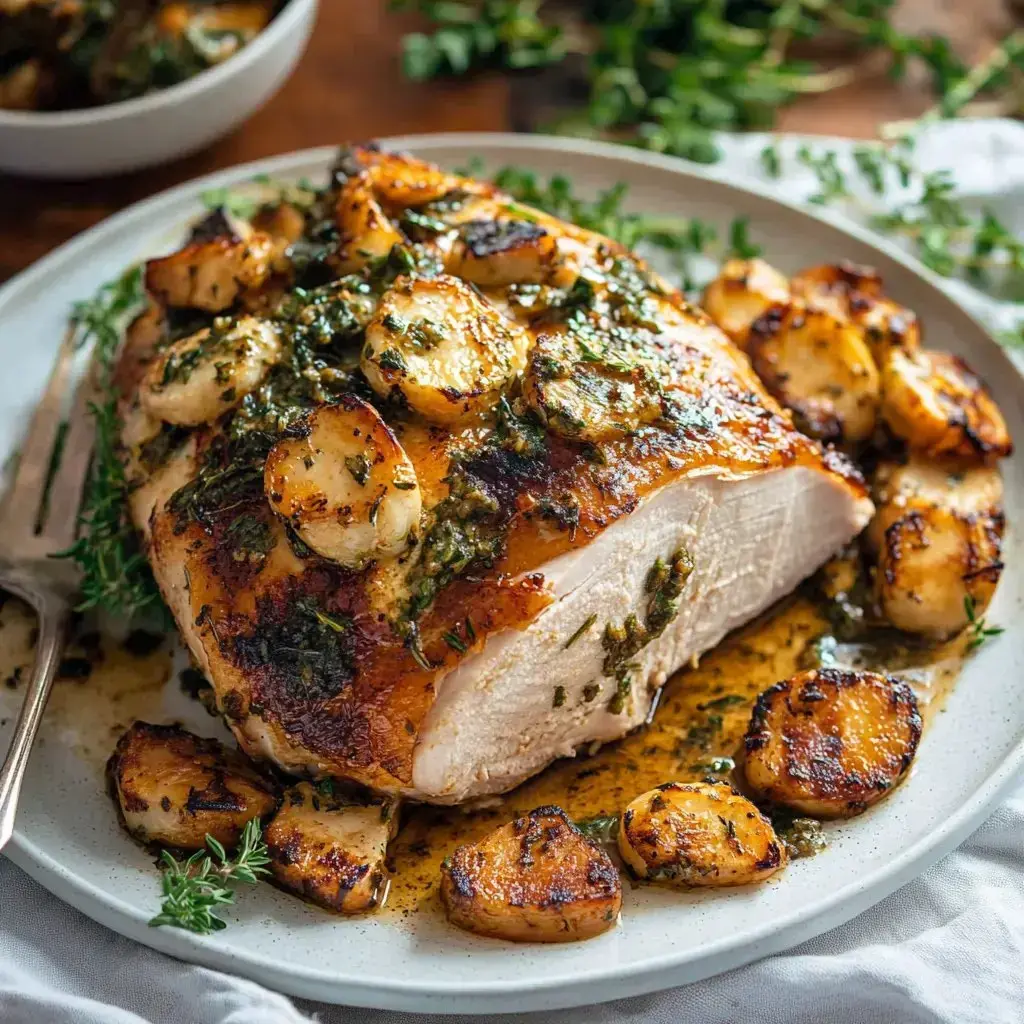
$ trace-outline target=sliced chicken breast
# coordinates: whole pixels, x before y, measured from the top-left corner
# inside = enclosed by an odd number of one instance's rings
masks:
[[[413,795],[434,802],[456,802],[513,787],[557,757],[568,756],[589,742],[614,740],[646,720],[654,694],[673,671],[716,645],[728,632],[750,620],[786,594],[867,524],[873,506],[831,473],[805,467],[792,467],[741,479],[697,477],[669,485],[645,501],[632,515],[611,526],[586,548],[573,550],[542,567],[558,598],[523,631],[510,630],[491,639],[483,651],[468,660],[444,680],[420,734],[413,766]],[[679,613],[664,632],[629,660],[630,691],[615,714],[619,680],[605,673],[605,628],[635,614],[642,620],[648,597],[644,587],[653,562],[682,546],[690,553],[694,569],[682,593]],[[591,619],[594,623],[566,647],[578,629]]]
[[[656,689],[675,670],[780,598],[865,526],[873,511],[863,482],[847,461],[803,434],[760,382],[746,356],[700,311],[618,243],[518,203],[486,184],[449,176],[409,158],[356,147],[341,158],[286,269],[233,301],[259,304],[281,347],[244,394],[226,378],[217,419],[191,425],[172,409],[155,410],[134,445],[132,509],[158,583],[242,750],[298,776],[347,778],[385,793],[448,804],[507,790],[558,756],[623,735],[646,718]],[[122,374],[128,422],[147,366],[164,344],[200,331],[215,314],[184,314],[150,282],[158,342],[127,350]],[[496,371],[465,376],[463,359],[493,368],[495,337],[513,345]],[[210,382],[193,366],[181,374],[185,394]],[[488,265],[461,279],[468,250]],[[340,209],[346,223],[323,236]],[[453,401],[460,415],[438,414]]]

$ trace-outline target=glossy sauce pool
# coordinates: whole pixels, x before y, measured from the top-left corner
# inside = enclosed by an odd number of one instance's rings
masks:
[[[696,666],[681,670],[667,683],[650,724],[588,756],[561,760],[515,790],[476,809],[407,807],[400,832],[388,850],[392,877],[383,913],[407,915],[420,909],[440,912],[436,893],[441,861],[460,844],[477,840],[496,827],[536,807],[557,803],[575,820],[614,815],[639,794],[665,782],[710,778],[732,779],[753,703],[761,691],[807,666],[813,643],[830,629],[825,611],[807,597],[794,595],[725,640]],[[87,676],[58,680],[46,714],[51,733],[97,767],[97,785],[102,785],[102,768],[122,731],[136,718],[162,722],[161,693],[171,674],[173,655],[166,645],[142,657],[104,639],[99,652],[88,652],[93,665]],[[914,653],[841,645],[834,651],[840,663],[898,671],[914,688],[926,718],[940,706],[962,663],[965,640]],[[0,610],[0,683],[20,691],[29,672],[35,619],[18,601],[8,600]],[[68,653],[73,667],[83,653],[73,648]]]
[[[728,638],[701,659],[699,665],[680,671],[666,684],[652,722],[623,739],[604,747],[591,756],[561,760],[482,811],[417,807],[406,814],[401,831],[388,850],[393,879],[384,910],[404,914],[436,905],[440,863],[459,844],[474,841],[514,817],[541,805],[558,804],[576,821],[617,814],[636,796],[667,781],[698,781],[710,776],[731,780],[755,699],[764,689],[806,667],[811,644],[830,629],[824,610],[805,597],[793,596]],[[955,641],[924,652],[891,654],[886,666],[898,671],[914,687],[925,718],[940,705],[962,664],[962,642]],[[847,664],[877,668],[877,652],[842,644],[837,651]]]

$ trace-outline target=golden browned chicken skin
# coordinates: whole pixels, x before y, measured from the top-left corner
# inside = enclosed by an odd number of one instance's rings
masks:
[[[299,239],[293,217],[261,210],[256,231],[213,213],[180,252],[151,261],[146,270],[152,306],[133,325],[118,373],[133,480],[132,509],[160,587],[243,750],[295,773],[346,777],[387,792],[444,800],[509,787],[543,761],[493,780],[416,784],[413,763],[441,685],[497,635],[527,628],[557,598],[545,570],[558,556],[582,550],[660,491],[684,479],[738,481],[796,467],[821,480],[838,504],[837,544],[861,527],[870,511],[862,481],[848,462],[799,433],[761,385],[746,359],[708,319],[619,244],[513,202],[494,187],[369,147],[352,147],[339,158],[330,187],[310,199]],[[622,734],[642,713],[653,683],[639,678],[626,716],[610,669],[600,735]]]

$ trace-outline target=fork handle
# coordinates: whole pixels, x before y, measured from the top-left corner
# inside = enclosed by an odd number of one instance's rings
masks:
[[[0,586],[30,603],[38,614],[38,638],[32,674],[27,687],[6,758],[0,771],[0,851],[6,846],[13,833],[16,808],[32,745],[35,740],[60,659],[69,612],[68,600],[15,568],[0,565]]]

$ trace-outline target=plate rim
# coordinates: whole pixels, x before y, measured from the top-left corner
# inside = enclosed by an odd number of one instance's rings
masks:
[[[213,939],[173,929],[151,929],[142,910],[81,879],[16,829],[7,853],[11,860],[66,903],[131,939],[180,958],[252,978],[295,996],[377,1008],[485,1013],[499,1009],[495,1001],[519,996],[527,1000],[519,1009],[552,1009],[646,993],[673,985],[673,972],[686,973],[686,981],[695,981],[792,946],[856,916],[934,864],[982,824],[1024,765],[1024,734],[968,799],[930,832],[878,870],[829,894],[811,910],[799,907],[752,927],[739,942],[726,935],[701,948],[697,954],[675,955],[670,951],[634,964],[607,963],[566,975],[473,981],[452,986],[439,979],[368,981],[278,962],[250,951],[237,953]],[[968,307],[940,286],[941,279],[897,245],[826,210],[809,209],[740,174],[706,168],[672,157],[590,140],[496,132],[447,132],[380,138],[382,146],[424,151],[504,147],[519,148],[527,158],[531,151],[559,151],[664,169],[684,179],[699,179],[752,196],[853,237],[943,292],[998,355],[1021,388],[1022,372]],[[242,181],[257,174],[282,172],[299,163],[328,163],[337,146],[323,146],[259,159],[196,177],[129,206],[69,240],[0,286],[0,319],[7,301],[56,265],[118,233],[125,226],[178,201],[198,198],[203,190]],[[606,989],[600,995],[592,987],[597,983]]]

